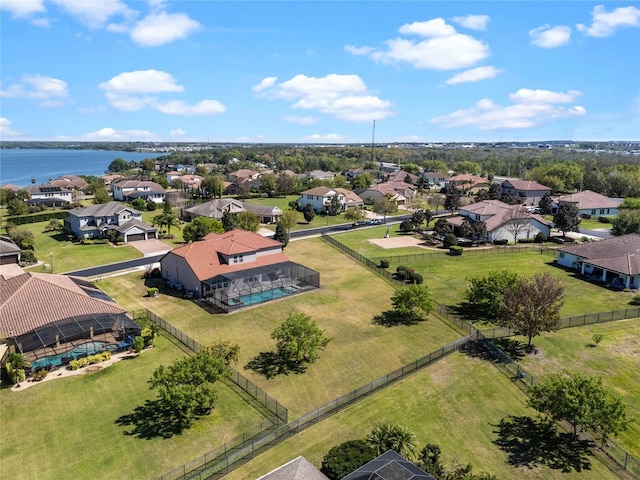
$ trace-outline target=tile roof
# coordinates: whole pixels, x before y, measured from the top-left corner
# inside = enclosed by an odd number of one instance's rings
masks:
[[[328,480],[328,478],[323,474],[312,464],[303,457],[300,456],[270,472],[258,478],[257,480]]]
[[[560,196],[553,200],[558,203],[563,202],[576,204],[580,210],[587,209],[612,208],[618,208],[621,202],[621,200],[608,197],[589,190],[586,190],[581,192]]]
[[[232,199],[215,199],[204,203],[187,208],[185,211],[195,215],[204,216],[217,219],[222,218],[224,211],[228,209],[229,205],[234,205],[238,208],[233,210],[236,212],[241,212],[245,210],[244,205],[239,201]]]
[[[205,236],[203,240],[180,246],[170,251],[166,255],[176,255],[184,258],[191,268],[198,279],[203,281],[224,273],[238,271],[290,261],[288,257],[282,252],[259,256],[255,261],[230,265],[222,261],[220,254],[228,256],[252,253],[264,250],[282,248],[282,243],[255,233],[237,229],[221,234],[212,233]]]
[[[575,255],[587,260],[591,264],[627,275],[636,275],[640,274],[640,234],[629,234],[593,242],[561,248],[558,252],[563,252]]]
[[[69,214],[80,217],[82,216],[105,217],[117,215],[124,211],[130,211],[138,216],[142,213],[135,209],[115,201],[111,201],[103,204],[96,204],[83,207],[78,207],[69,211]]]
[[[521,205],[512,205],[496,200],[489,200],[475,203],[464,207],[460,207],[460,210],[472,214],[477,214],[483,217],[488,215],[488,218],[484,220],[489,232],[493,231],[511,220],[517,220],[523,219],[530,220],[536,220],[545,225],[550,226],[549,222],[539,215],[530,213]],[[464,216],[447,218],[447,222],[461,225]],[[460,218],[458,222],[452,220]]]
[[[54,322],[90,314],[123,314],[127,311],[112,302],[93,297],[88,294],[90,290],[86,283],[65,275],[34,273],[26,273],[7,279],[0,276],[0,335],[7,337],[17,336]]]
[[[544,190],[551,191],[551,188],[531,180],[512,179],[508,179],[504,181],[512,185],[516,190],[527,191],[531,191]]]
[[[311,195],[322,196],[322,197],[326,196],[333,195],[332,192],[336,192],[336,189],[331,188],[323,186],[318,186],[301,192],[302,194]]]

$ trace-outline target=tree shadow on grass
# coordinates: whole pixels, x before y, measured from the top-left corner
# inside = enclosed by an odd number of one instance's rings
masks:
[[[131,414],[123,415],[115,421],[116,424],[125,427],[132,427],[132,429],[125,431],[123,435],[134,436],[141,439],[147,439],[162,438],[167,439],[180,434],[192,424],[193,420],[176,414],[176,412],[159,399],[154,400],[147,400],[144,405],[136,407]]]
[[[494,339],[493,342],[512,359],[516,361],[520,360],[533,351],[533,347],[530,348],[526,343],[510,338],[500,338],[498,339]]]
[[[261,352],[247,363],[244,368],[246,370],[251,370],[258,374],[263,376],[268,379],[273,378],[278,375],[287,375],[290,373],[300,374],[306,372],[306,366],[300,362],[295,362],[284,359],[275,352]]]
[[[400,325],[413,325],[418,323],[423,319],[417,315],[413,314],[402,314],[393,310],[389,311],[385,311],[378,315],[374,316],[372,323],[378,325],[389,327]]]
[[[508,462],[515,467],[521,467],[534,468],[540,464],[567,473],[573,470],[578,472],[591,469],[591,463],[587,456],[592,454],[592,442],[579,439],[574,439],[572,433],[558,432],[554,422],[541,419],[536,419],[525,416],[510,416],[505,419],[502,419],[494,432],[499,436],[493,443],[508,454]]]

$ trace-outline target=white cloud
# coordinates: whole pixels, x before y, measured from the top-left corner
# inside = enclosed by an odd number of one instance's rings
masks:
[[[0,90],[0,97],[11,98],[23,98],[36,100],[40,106],[48,107],[57,106],[64,104],[69,95],[66,82],[55,78],[42,75],[22,75],[22,82],[11,85],[5,90]]]
[[[13,125],[11,121],[5,117],[0,117],[0,139],[4,140],[14,138],[20,136],[22,133],[16,130],[11,126]]]
[[[445,70],[457,69],[470,67],[489,56],[489,47],[483,42],[471,36],[456,32],[455,28],[447,24],[441,17],[424,22],[416,22],[404,25],[398,30],[402,34],[409,34],[418,35],[427,38],[421,41],[405,38],[396,38],[385,41],[386,49],[370,49],[370,47],[345,47],[345,50],[355,54],[368,54],[376,61],[389,64],[403,62],[407,63],[418,69]]]
[[[586,110],[581,106],[564,106],[555,104],[572,102],[580,93],[573,90],[566,93],[543,90],[521,89],[508,96],[515,104],[503,106],[498,105],[489,99],[481,99],[471,108],[458,110],[446,115],[435,117],[429,121],[433,124],[438,124],[446,128],[471,127],[487,131],[530,128],[549,121],[560,119],[586,115]]]
[[[147,107],[156,109],[165,114],[178,115],[211,115],[224,113],[226,109],[219,101],[209,99],[190,105],[181,100],[159,100],[156,94],[183,92],[185,88],[180,85],[172,75],[166,72],[151,69],[142,71],[123,72],[100,84],[100,88],[106,91],[106,98],[114,108],[124,111],[136,111]]]
[[[368,46],[360,47],[356,47],[352,45],[345,45],[344,50],[354,55],[368,55],[372,53],[372,52],[376,50],[372,47],[366,47]]]
[[[277,80],[276,76],[272,77],[267,77],[263,79],[260,83],[252,87],[253,92],[260,92],[274,86]]]
[[[545,25],[529,31],[529,34],[531,38],[531,44],[543,48],[555,48],[569,43],[571,36],[571,28],[567,26],[556,26],[552,27],[546,23]]]
[[[163,113],[174,115],[213,115],[223,113],[227,110],[221,103],[215,100],[203,100],[194,105],[189,105],[179,100],[174,101],[162,102],[155,102],[151,105]]]
[[[456,34],[456,31],[454,27],[447,24],[443,18],[436,18],[431,20],[422,22],[416,22],[409,24],[402,25],[399,29],[399,33],[407,35],[413,34],[425,37],[448,37]]]
[[[180,128],[175,129],[170,131],[170,136],[172,137],[181,136],[179,137],[185,136],[187,135],[186,131]]]
[[[633,6],[623,7],[619,7],[607,13],[603,5],[596,5],[592,11],[592,22],[591,26],[586,26],[582,24],[577,25],[578,30],[590,36],[597,37],[607,37],[613,34],[617,28],[624,27],[638,27],[640,24],[640,9]]]
[[[570,90],[566,92],[557,92],[541,89],[527,89],[523,88],[509,95],[510,100],[516,103],[525,103],[530,104],[534,103],[538,104],[541,103],[545,104],[552,103],[569,103],[575,101],[577,97],[582,96],[581,92],[574,90]]]
[[[326,142],[333,143],[345,141],[347,137],[340,134],[333,133],[331,134],[314,134],[304,137],[304,140],[312,142]]]
[[[112,77],[109,81],[101,83],[99,87],[109,92],[124,94],[139,93],[183,92],[185,88],[178,84],[176,80],[171,74],[153,69],[127,72],[124,72]]]
[[[342,120],[353,121],[367,121],[386,118],[393,115],[390,102],[369,94],[366,86],[358,75],[348,75],[330,74],[323,77],[309,77],[305,75],[298,75],[287,81],[277,84],[275,80],[258,84],[259,90],[266,98],[293,101],[292,109],[315,110]]]
[[[98,1],[76,0],[50,0],[75,18],[89,28],[94,29],[103,28],[109,19],[114,16],[123,16],[129,19],[133,18],[138,13],[129,8],[122,0],[102,0]]]
[[[186,38],[189,34],[201,29],[201,24],[183,13],[169,14],[165,12],[158,13],[149,15],[135,25],[130,33],[131,38],[137,45],[147,47],[153,47],[162,45]]]
[[[41,27],[43,28],[47,28],[51,27],[50,20],[46,18],[34,18],[36,19],[32,19],[30,23],[35,26]]]
[[[464,71],[455,75],[446,81],[445,83],[449,85],[459,84],[460,83],[475,82],[495,77],[503,71],[492,66],[483,66]]]
[[[149,131],[145,130],[116,130],[110,127],[106,127],[94,132],[87,133],[83,137],[89,140],[144,140],[155,139],[156,135]]]
[[[487,25],[490,19],[490,17],[486,15],[469,15],[467,16],[460,16],[452,18],[452,22],[453,21],[461,25],[466,28],[475,30],[479,30],[483,31],[486,30]]]
[[[300,117],[296,116],[284,116],[283,120],[288,122],[293,123],[304,126],[307,126],[315,124],[319,121],[316,118],[309,116]]]
[[[10,12],[14,18],[20,18],[29,17],[34,14],[46,12],[43,2],[45,0],[2,0],[0,3],[0,10],[4,10]]]

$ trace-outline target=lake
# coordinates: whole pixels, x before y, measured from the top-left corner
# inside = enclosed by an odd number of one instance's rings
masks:
[[[136,152],[93,150],[47,149],[0,149],[0,185],[13,184],[22,187],[28,187],[34,178],[37,184],[47,183],[50,179],[54,179],[64,175],[88,175],[103,176],[111,162],[118,157],[128,161],[139,161],[149,158],[154,158],[168,154],[163,152]]]

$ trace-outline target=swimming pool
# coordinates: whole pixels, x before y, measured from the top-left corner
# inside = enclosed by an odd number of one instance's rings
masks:
[[[242,304],[250,305],[280,298],[290,295],[294,292],[284,287],[278,287],[272,290],[268,290],[261,292],[257,292],[240,296],[239,299]]]
[[[64,358],[68,359],[70,358],[75,359],[97,353],[108,347],[104,347],[108,344],[104,342],[93,341],[82,344],[75,347],[71,350],[61,354],[52,355],[36,359],[37,360],[32,361],[30,367],[33,369],[44,368],[61,365]]]

